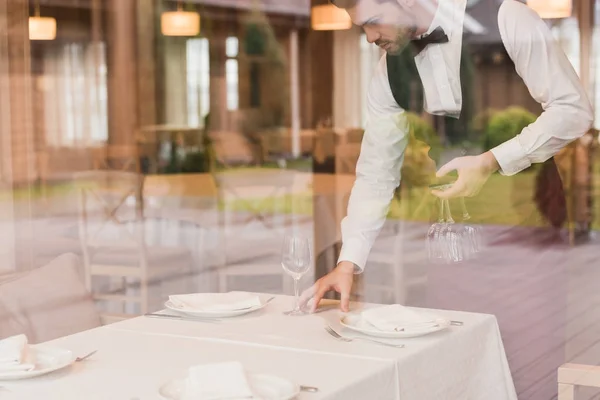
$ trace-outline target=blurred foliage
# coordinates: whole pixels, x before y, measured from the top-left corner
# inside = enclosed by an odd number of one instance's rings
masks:
[[[200,173],[209,172],[209,163],[207,158],[205,152],[201,151],[197,151],[188,153],[181,164],[181,173]]]
[[[510,107],[502,111],[491,112],[489,116],[489,121],[484,131],[484,140],[483,145],[484,151],[488,151],[520,134],[524,128],[528,126],[536,120],[536,116],[532,113],[521,107]]]
[[[434,129],[430,124],[415,113],[407,112],[406,115],[410,129],[409,140],[404,156],[404,160],[401,172],[401,177],[402,184],[406,187],[416,187],[428,185],[435,174],[436,168],[436,161],[438,161],[441,153],[442,147],[439,137]]]

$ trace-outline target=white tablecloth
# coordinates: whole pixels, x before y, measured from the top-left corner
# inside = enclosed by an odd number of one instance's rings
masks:
[[[100,350],[88,361],[80,363],[69,369],[39,379],[4,384],[11,392],[0,392],[0,398],[30,400],[133,400],[160,399],[157,388],[171,379],[184,376],[189,366],[201,363],[240,360],[249,371],[275,374],[292,380],[300,384],[320,387],[319,394],[302,393],[300,399],[460,400],[515,400],[516,396],[496,321],[493,316],[455,312],[438,312],[451,319],[463,321],[465,325],[424,337],[403,340],[407,348],[396,349],[363,342],[346,343],[335,340],[324,331],[325,320],[335,325],[340,313],[335,309],[305,317],[288,317],[280,313],[291,306],[292,298],[280,296],[263,311],[221,323],[170,320],[141,317],[57,340],[50,343],[84,354],[92,350]]]

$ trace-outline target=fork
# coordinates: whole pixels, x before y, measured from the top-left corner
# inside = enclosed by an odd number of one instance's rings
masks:
[[[193,321],[212,323],[217,323],[222,322],[222,319],[203,317],[191,316],[175,315],[171,314],[155,313],[148,313],[143,315],[146,317],[155,318],[161,318]]]
[[[403,348],[406,346],[403,344],[394,344],[376,340],[368,338],[358,337],[351,337],[353,338],[343,336],[338,333],[332,328],[330,326],[326,326],[325,329],[330,335],[339,340],[346,342],[351,342],[355,340],[361,340],[390,347],[399,348]]]
[[[81,357],[77,357],[75,360],[75,362],[80,362],[85,360],[97,353],[98,350],[95,350],[86,355]]]

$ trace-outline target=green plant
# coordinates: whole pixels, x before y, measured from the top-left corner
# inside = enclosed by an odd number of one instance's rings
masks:
[[[426,121],[414,113],[407,112],[406,116],[410,130],[408,143],[405,151],[403,164],[401,174],[403,185],[410,187],[427,186],[435,173],[435,161],[439,160],[441,152],[441,142],[432,126]]]
[[[264,54],[266,50],[266,39],[259,25],[255,23],[249,23],[246,28],[246,36],[244,44],[246,54],[251,55],[260,56]]]
[[[523,108],[519,107],[510,107],[504,110],[492,113],[488,123],[485,129],[484,140],[483,146],[485,151],[490,150],[521,133],[521,131],[536,120],[535,115]]]
[[[435,161],[438,162],[442,151],[442,143],[434,128],[425,120],[415,113],[407,112],[406,115],[410,129],[411,140],[421,141],[428,149],[428,153],[430,158]]]
[[[204,152],[200,151],[196,151],[187,154],[185,158],[181,164],[181,173],[203,173],[209,171],[209,164],[206,156]]]

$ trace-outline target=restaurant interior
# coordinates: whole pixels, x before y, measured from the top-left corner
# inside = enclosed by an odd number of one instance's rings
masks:
[[[0,399],[261,399],[567,400],[600,399],[600,118],[600,0],[529,0],[578,75],[594,111],[594,126],[555,155],[552,163],[535,164],[511,178],[495,172],[476,196],[442,201],[430,192],[438,168],[456,157],[481,154],[518,135],[544,111],[516,71],[492,18],[503,0],[466,0],[465,28],[470,46],[464,80],[469,88],[460,121],[425,113],[418,83],[408,80],[406,113],[410,126],[400,180],[363,272],[354,276],[349,314],[339,311],[339,294],[328,292],[316,313],[296,312],[298,296],[335,268],[343,245],[342,231],[369,116],[368,98],[371,79],[384,53],[343,10],[323,0],[0,0]],[[416,325],[386,330],[384,309],[399,313]],[[548,204],[543,197],[553,189],[564,193],[565,204]],[[442,261],[432,259],[432,245],[450,249]]]

